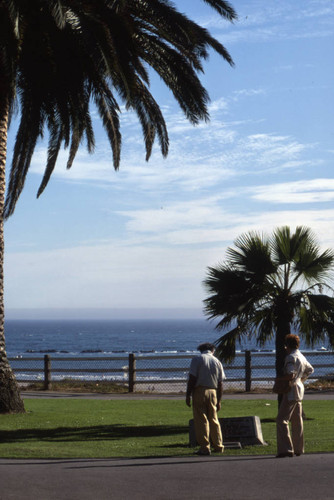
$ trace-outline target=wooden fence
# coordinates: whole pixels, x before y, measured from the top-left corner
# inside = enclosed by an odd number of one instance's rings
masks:
[[[52,381],[68,379],[85,381],[94,379],[94,381],[107,380],[120,383],[127,386],[129,392],[150,390],[156,392],[184,392],[185,390],[190,361],[193,355],[161,355],[157,354],[145,355],[131,353],[127,356],[101,357],[59,357],[47,355],[43,357],[30,357],[10,358],[11,365],[19,383],[30,383],[42,380],[45,391],[52,387]],[[237,354],[232,364],[224,366],[227,379],[224,385],[228,388],[237,388],[249,392],[254,386],[265,387],[271,385],[274,378],[275,352],[256,352],[246,351]],[[312,351],[305,353],[315,368],[315,372],[309,379],[317,379],[334,372],[334,352],[330,351],[321,352]],[[155,387],[159,386],[160,391]]]

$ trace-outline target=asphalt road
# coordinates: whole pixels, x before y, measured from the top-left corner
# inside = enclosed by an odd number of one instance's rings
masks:
[[[334,454],[307,454],[300,457],[277,459],[273,456],[233,457],[200,457],[148,459],[50,460],[12,460],[0,459],[0,475],[1,479],[0,494],[1,500],[129,500],[142,500],[194,499],[281,500],[288,498],[296,500],[334,499]]]

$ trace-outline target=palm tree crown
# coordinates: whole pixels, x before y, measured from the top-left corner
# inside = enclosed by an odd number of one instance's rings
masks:
[[[307,344],[311,345],[318,340],[324,340],[326,334],[334,347],[334,299],[332,295],[331,281],[334,261],[334,252],[330,250],[321,251],[311,230],[305,227],[297,227],[294,233],[287,227],[282,227],[275,230],[270,238],[253,231],[241,236],[235,241],[235,248],[228,248],[226,261],[216,267],[209,267],[207,276],[204,283],[210,295],[204,302],[206,314],[211,318],[221,318],[217,325],[217,329],[229,330],[217,341],[218,353],[222,359],[229,360],[234,357],[236,341],[243,336],[256,339],[261,347],[266,341],[275,338],[276,350],[276,374],[282,373],[284,358],[284,338],[292,328],[302,334]]]
[[[149,68],[153,69],[170,89],[187,118],[194,124],[208,119],[208,95],[197,74],[203,71],[202,61],[208,57],[209,49],[213,49],[232,65],[233,61],[226,49],[206,30],[176,10],[169,0],[25,0],[0,0],[0,86],[1,94],[0,113],[5,116],[13,110],[17,96],[21,118],[15,145],[4,217],[10,216],[20,195],[37,141],[47,128],[49,137],[48,157],[44,175],[38,193],[39,197],[47,184],[55,166],[60,146],[69,147],[67,168],[71,167],[78,148],[84,137],[90,153],[94,148],[94,136],[90,111],[91,101],[95,104],[109,139],[113,154],[114,168],[119,168],[121,150],[120,111],[119,101],[137,113],[142,128],[148,160],[156,135],[159,141],[162,154],[166,157],[168,150],[168,136],[165,122],[159,106],[149,90]],[[204,0],[228,21],[236,20],[236,13],[228,2],[220,0]]]

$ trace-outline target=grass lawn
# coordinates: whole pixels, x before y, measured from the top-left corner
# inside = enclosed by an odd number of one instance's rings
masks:
[[[45,400],[29,399],[25,401],[27,413],[16,415],[0,415],[0,458],[96,458],[119,457],[185,456],[193,454],[194,449],[188,447],[188,423],[193,414],[183,401],[160,400],[132,401],[69,399]],[[263,437],[269,446],[252,446],[239,450],[226,450],[225,455],[276,454],[276,432],[275,419],[277,411],[277,402],[270,400],[255,400],[245,401],[225,400],[219,415],[223,417],[249,416],[256,415],[261,418]],[[307,419],[304,424],[306,452],[334,452],[334,401],[306,401],[304,407]]]

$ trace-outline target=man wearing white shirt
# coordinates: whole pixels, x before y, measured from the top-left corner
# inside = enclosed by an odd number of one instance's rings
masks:
[[[277,425],[277,458],[299,456],[304,452],[303,418],[302,415],[302,402],[304,394],[304,385],[303,383],[314,370],[303,354],[299,350],[300,338],[296,335],[290,334],[285,337],[285,342],[287,354],[284,364],[284,377],[291,382],[291,388],[288,393],[283,394],[276,421]],[[291,435],[290,437],[289,424],[291,420]]]
[[[196,438],[201,447],[197,453],[198,455],[210,455],[210,437],[213,445],[214,451],[222,453],[224,449],[220,424],[218,419],[217,412],[221,407],[221,401],[223,386],[223,381],[226,377],[221,362],[214,356],[215,346],[210,343],[205,343],[198,346],[201,355],[194,357],[191,362],[190,366],[186,397],[186,403],[190,408],[192,398],[193,413]]]

